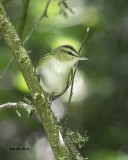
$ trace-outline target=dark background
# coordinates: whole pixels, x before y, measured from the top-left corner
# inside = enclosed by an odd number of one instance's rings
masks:
[[[29,54],[34,66],[37,66],[38,60],[46,53],[50,52],[50,50],[62,44],[71,44],[78,50],[86,32],[87,27],[91,28],[81,54],[89,58],[89,62],[81,62],[78,66],[78,84],[76,92],[76,98],[73,99],[70,115],[70,128],[73,130],[78,130],[83,136],[86,130],[89,140],[79,151],[83,156],[87,157],[91,160],[128,160],[128,76],[128,6],[128,1],[124,0],[72,0],[67,0],[67,3],[74,13],[67,9],[63,11],[63,6],[61,6],[61,15],[60,13],[60,9],[57,4],[59,2],[56,0],[51,2],[48,11],[48,18],[43,19],[43,20],[30,39],[25,45],[26,50],[31,51]],[[15,159],[22,160],[27,159],[46,160],[53,160],[52,154],[48,144],[44,130],[38,117],[35,115],[29,118],[26,111],[19,109],[18,110],[22,117],[18,116],[15,109],[6,109],[0,113],[0,159],[10,160]],[[23,97],[29,95],[21,74],[16,63],[13,62],[1,81],[0,79],[0,104],[11,102],[23,101]],[[30,0],[27,20],[22,40],[26,37],[38,18],[39,18],[47,1],[37,0],[39,1]],[[7,13],[16,29],[18,31],[19,26],[21,19],[23,5],[21,0],[10,0],[5,6]],[[1,37],[0,42],[0,74],[8,63],[12,55],[2,39]],[[54,104],[60,111],[64,118],[64,106],[66,109],[66,101],[64,96]],[[11,151],[12,146],[14,148],[20,148],[20,151]],[[23,151],[21,147],[29,147],[29,151]],[[75,96],[75,88],[74,90],[74,98]]]

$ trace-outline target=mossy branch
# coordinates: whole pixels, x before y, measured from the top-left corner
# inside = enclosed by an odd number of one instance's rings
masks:
[[[6,17],[6,12],[1,2],[0,3],[0,30],[1,34],[9,48],[11,50],[15,60],[17,63],[23,75],[28,87],[30,91],[31,96],[32,96],[35,107],[41,119],[43,125],[46,132],[53,151],[55,156],[57,160],[70,160],[71,158],[69,152],[65,146],[61,146],[60,143],[59,138],[59,134],[60,130],[56,119],[49,106],[44,96],[42,88],[39,83],[37,78],[35,74],[35,70],[27,53],[24,47],[23,46],[21,41],[19,37],[16,32],[14,27],[7,16]]]

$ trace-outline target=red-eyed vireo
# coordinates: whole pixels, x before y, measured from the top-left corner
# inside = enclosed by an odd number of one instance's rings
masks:
[[[46,95],[47,96],[48,96],[50,100],[53,100],[57,98],[63,94],[68,88],[70,85],[72,81],[73,73],[73,69],[78,62],[78,61],[83,60],[88,60],[88,58],[82,57],[81,57],[75,49],[75,48],[70,45],[62,45],[52,50],[50,54],[49,53],[44,56],[39,62],[39,64],[37,68],[36,67],[36,71],[40,78],[40,82]]]

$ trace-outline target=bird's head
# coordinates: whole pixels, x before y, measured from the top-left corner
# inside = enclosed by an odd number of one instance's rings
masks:
[[[52,50],[51,55],[52,53],[55,57],[56,58],[61,61],[71,61],[75,63],[76,63],[81,60],[87,60],[89,59],[85,57],[81,57],[78,53],[73,46],[69,45],[62,45]]]

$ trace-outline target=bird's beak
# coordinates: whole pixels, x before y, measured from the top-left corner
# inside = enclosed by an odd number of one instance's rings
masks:
[[[90,60],[88,58],[79,56],[78,59],[81,60]]]

